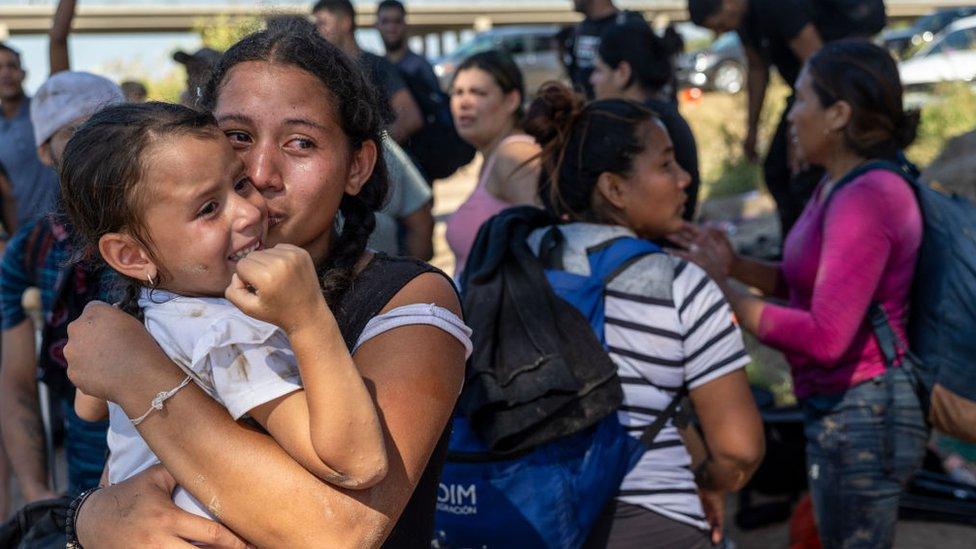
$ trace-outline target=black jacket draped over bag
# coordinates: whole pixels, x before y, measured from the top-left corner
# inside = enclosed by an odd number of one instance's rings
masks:
[[[616,367],[594,333],[588,321],[574,306],[555,295],[545,275],[546,265],[535,256],[525,240],[533,230],[555,224],[555,220],[542,210],[528,206],[509,208],[487,221],[479,231],[461,280],[464,315],[472,330],[474,350],[467,369],[465,386],[459,402],[459,409],[495,454],[514,454],[585,429],[617,410],[623,399]],[[557,245],[562,233],[555,229],[543,244]]]

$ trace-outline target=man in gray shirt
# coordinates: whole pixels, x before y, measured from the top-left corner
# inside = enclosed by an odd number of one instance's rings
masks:
[[[52,211],[55,207],[59,191],[58,179],[54,170],[42,163],[38,156],[35,146],[33,126],[30,119],[30,100],[24,92],[23,84],[26,74],[22,67],[19,52],[0,43],[0,162],[8,173],[16,203],[18,227],[29,220]]]

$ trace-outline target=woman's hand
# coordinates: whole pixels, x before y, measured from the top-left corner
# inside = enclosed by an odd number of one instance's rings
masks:
[[[209,547],[231,549],[243,549],[249,545],[220,523],[183,511],[172,502],[171,495],[176,486],[176,481],[162,465],[156,465],[121,483],[107,487],[92,494],[85,502],[79,511],[76,524],[76,533],[81,544],[87,548],[125,548],[130,547],[191,548],[191,542]]]
[[[699,489],[699,494],[706,519],[710,527],[710,538],[713,545],[719,544],[722,540],[724,536],[725,500],[726,492],[722,491],[715,491]]]
[[[288,244],[279,244],[273,248],[250,253],[237,263],[237,270],[225,293],[226,298],[251,317],[276,325],[290,335],[300,327],[314,325],[323,318],[323,314],[328,312],[312,259],[304,249]]]
[[[161,354],[161,350],[142,324],[134,317],[103,302],[93,301],[86,306],[80,317],[68,326],[68,342],[63,351],[68,365],[68,375],[73,384],[85,394],[96,398],[118,402],[114,392],[126,387],[133,378],[141,375],[140,369],[147,361],[139,359],[147,354]]]
[[[738,257],[725,232],[719,228],[695,225],[691,223],[685,223],[681,230],[668,236],[669,240],[678,245],[681,249],[671,251],[674,255],[695,263],[708,273],[711,278],[717,282],[721,282],[730,276]]]

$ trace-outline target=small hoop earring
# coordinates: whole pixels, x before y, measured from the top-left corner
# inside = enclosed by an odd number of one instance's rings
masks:
[[[150,287],[154,289],[156,286],[156,282],[154,279],[152,275],[147,273],[147,277]]]

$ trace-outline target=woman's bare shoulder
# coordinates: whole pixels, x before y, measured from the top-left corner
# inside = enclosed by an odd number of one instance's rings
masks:
[[[387,304],[381,312],[385,312],[401,306],[417,303],[432,303],[445,308],[460,316],[461,312],[460,302],[456,289],[446,276],[438,272],[427,272],[417,276],[405,285]]]

